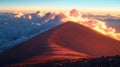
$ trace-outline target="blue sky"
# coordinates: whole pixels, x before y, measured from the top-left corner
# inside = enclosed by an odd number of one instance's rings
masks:
[[[58,9],[71,9],[75,8],[80,9],[120,9],[120,0],[0,0],[0,9],[5,10],[9,9],[7,10],[16,9],[39,9],[43,8]]]

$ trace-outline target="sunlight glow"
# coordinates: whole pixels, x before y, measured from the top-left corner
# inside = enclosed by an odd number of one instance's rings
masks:
[[[120,33],[116,33],[116,32],[115,28],[109,27],[105,24],[105,22],[94,19],[91,18],[91,19],[81,17],[81,16],[80,12],[74,9],[73,8],[74,13],[73,11],[72,13],[73,15],[71,17],[71,13],[72,12],[63,13],[64,15],[65,13],[66,18],[62,19],[63,22],[72,21],[76,22],[77,23],[81,24],[92,29],[97,31],[103,34],[118,40],[120,40]],[[77,14],[77,16],[75,15],[74,14]]]

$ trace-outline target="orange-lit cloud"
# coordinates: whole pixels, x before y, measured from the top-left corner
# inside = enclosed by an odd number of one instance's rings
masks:
[[[67,12],[63,11],[62,13],[60,12],[56,12],[51,14],[49,13],[46,14],[45,12],[41,12],[37,11],[35,14],[39,17],[41,17],[45,20],[41,22],[47,22],[52,19],[54,19],[56,15],[58,15],[62,18],[60,18],[62,22],[73,21],[80,24],[90,28],[99,32],[103,34],[118,40],[120,40],[120,33],[116,33],[116,32],[115,28],[109,27],[105,24],[105,22],[95,19],[91,18],[81,17],[81,13],[75,9],[74,9],[69,12],[68,10]],[[14,15],[14,17],[19,18],[24,15],[22,14],[24,13],[16,12],[15,12]],[[32,19],[33,18],[29,15],[24,18],[28,19]]]
[[[12,17],[19,18],[24,15],[23,13],[19,12],[14,12],[14,16]]]
[[[23,18],[30,20],[32,19],[32,16],[30,15],[25,15],[27,16],[23,16]]]
[[[67,17],[61,20],[64,22],[71,21],[73,21],[77,23],[81,24],[92,29],[97,31],[103,34],[118,40],[120,40],[120,33],[116,33],[116,32],[115,28],[109,27],[105,24],[105,22],[94,19],[91,18],[91,19],[86,18],[84,17],[85,18],[81,17],[81,16],[80,12],[74,9],[70,12],[62,13]]]

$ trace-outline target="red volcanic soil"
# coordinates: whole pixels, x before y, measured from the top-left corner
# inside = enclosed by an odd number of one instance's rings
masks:
[[[16,46],[11,48],[0,54],[0,63],[1,65],[12,64],[29,64],[43,62],[49,60],[55,59],[72,58],[70,59],[77,58],[84,58],[93,57],[106,56],[110,56],[118,54],[120,54],[120,42],[111,38],[101,34],[93,30],[79,24],[72,22],[68,22],[42,33]]]

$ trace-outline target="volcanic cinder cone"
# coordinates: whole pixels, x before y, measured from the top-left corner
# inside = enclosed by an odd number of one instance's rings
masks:
[[[7,50],[1,54],[0,55],[0,64],[4,64],[25,63],[32,63],[39,62],[43,61],[47,59],[64,58],[73,58],[77,57],[82,58],[92,57],[106,56],[110,56],[118,54],[120,54],[120,42],[104,35],[100,34],[100,33],[86,27],[76,23],[72,22],[68,22],[42,33],[34,37],[29,40],[18,45],[12,48]]]

